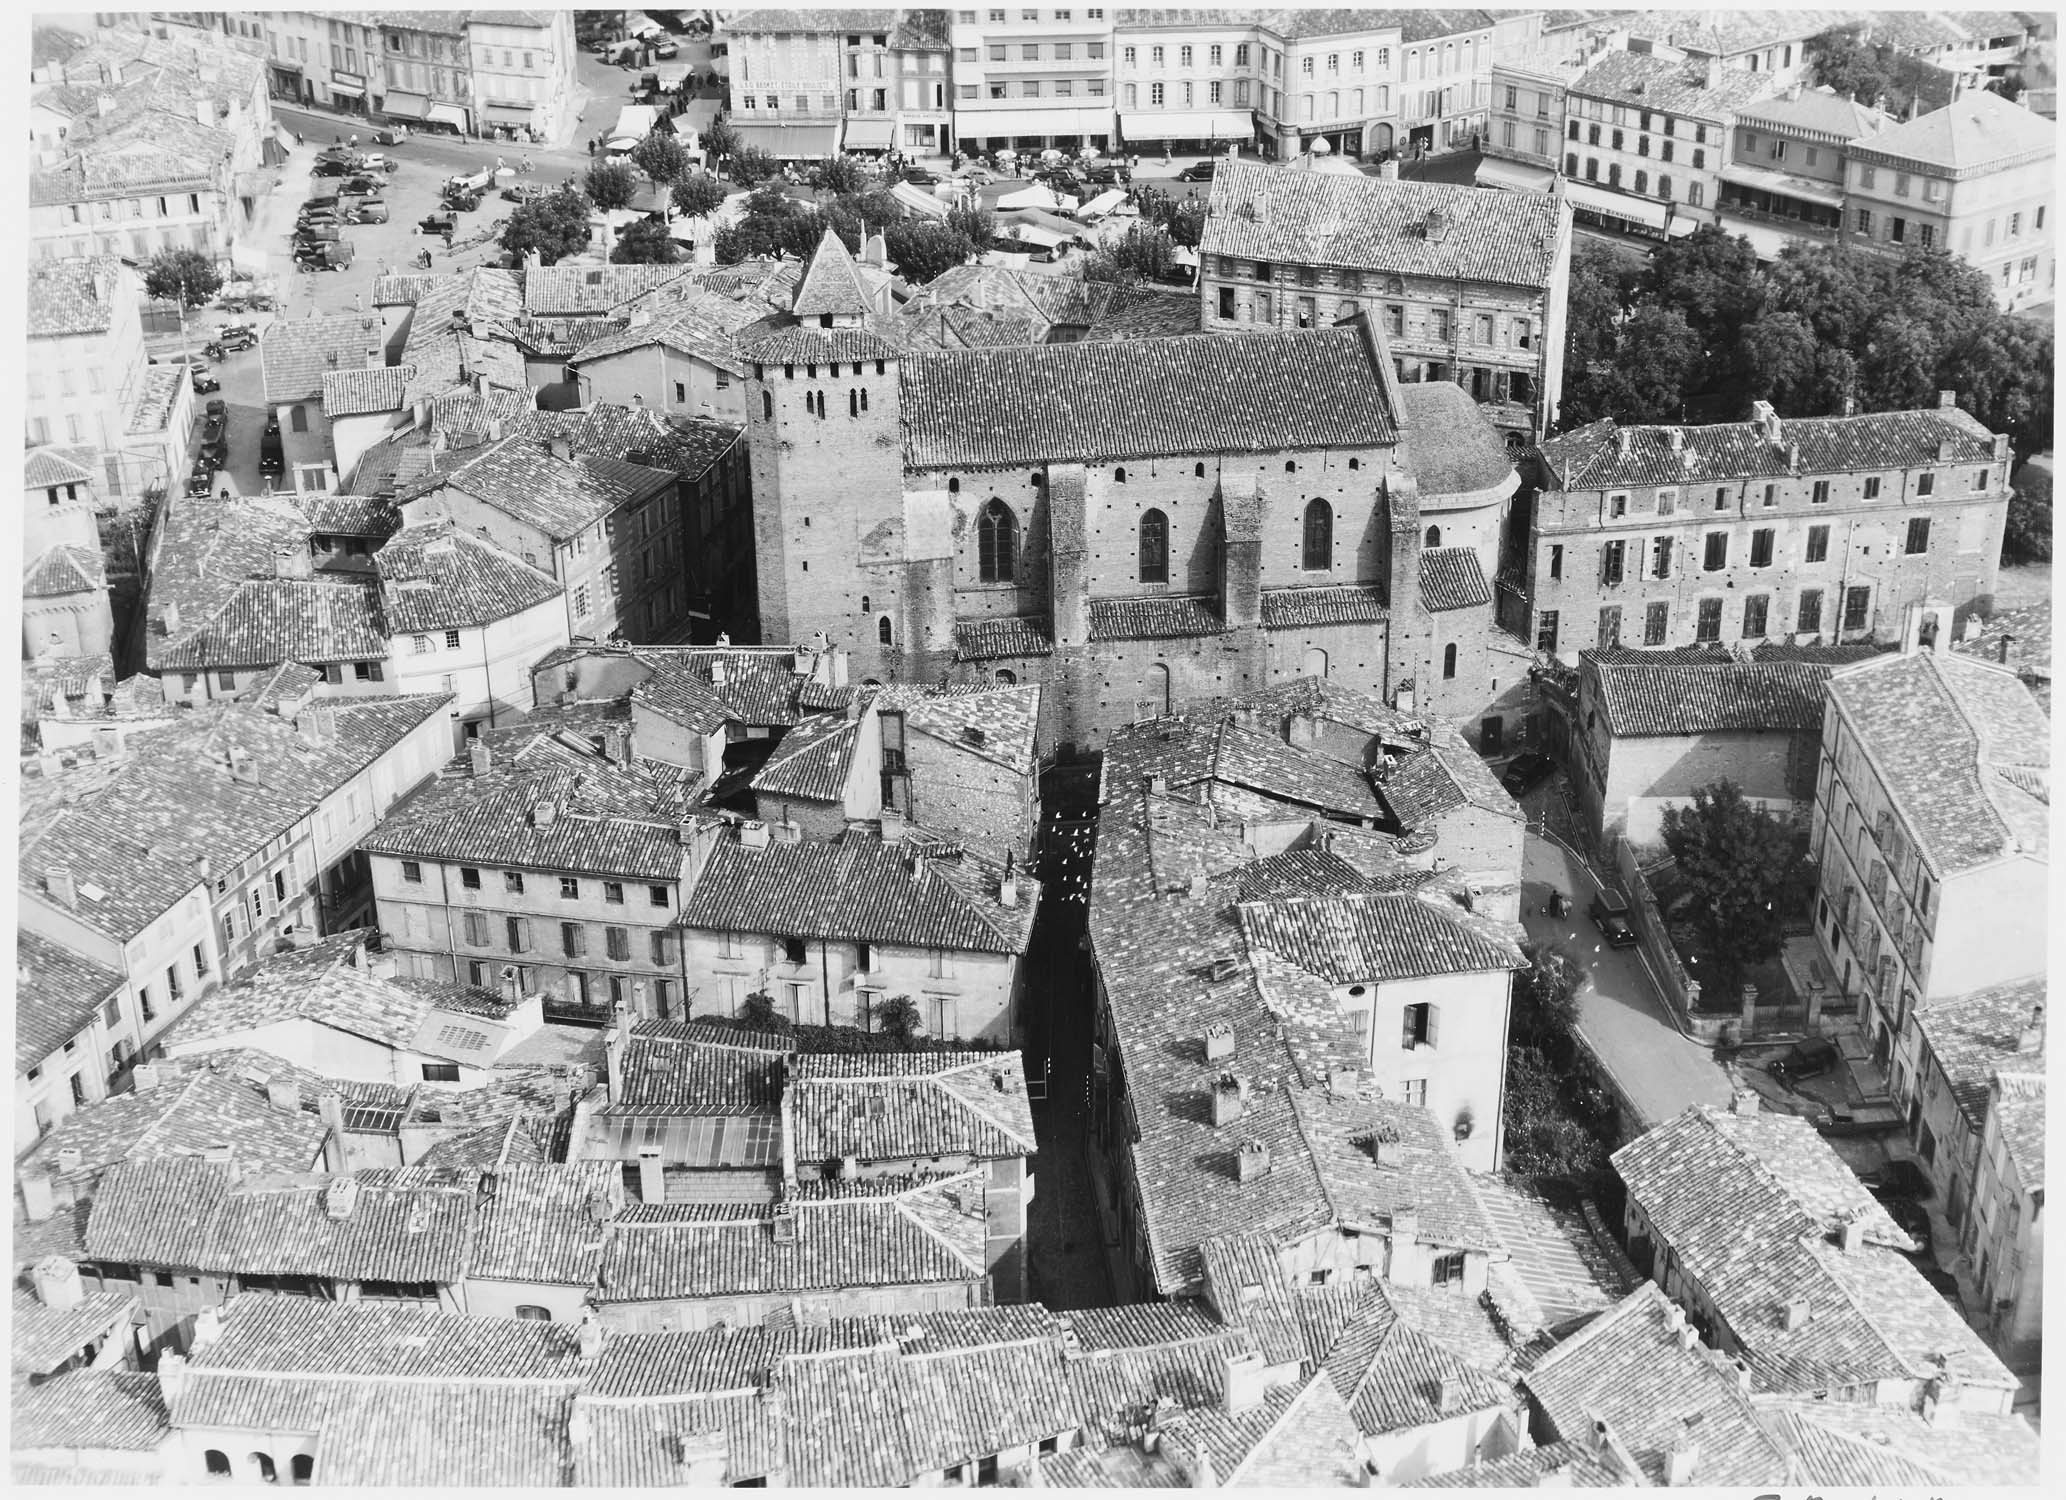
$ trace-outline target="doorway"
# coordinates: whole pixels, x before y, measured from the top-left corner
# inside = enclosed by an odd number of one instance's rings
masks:
[[[1503,742],[1503,719],[1497,715],[1481,720],[1480,739],[1480,755],[1495,755],[1501,753]]]

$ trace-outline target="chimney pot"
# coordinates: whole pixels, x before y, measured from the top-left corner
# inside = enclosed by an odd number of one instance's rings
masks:
[[[1236,1051],[1235,1034],[1231,1024],[1223,1022],[1214,1022],[1205,1027],[1204,1036],[1205,1057],[1209,1063],[1234,1057]]]
[[[23,1200],[25,1216],[31,1222],[46,1222],[53,1216],[55,1208],[55,1195],[53,1178],[47,1171],[26,1171],[18,1177]]]
[[[1270,1152],[1266,1143],[1258,1139],[1250,1139],[1241,1146],[1236,1157],[1236,1171],[1237,1181],[1244,1183],[1258,1180],[1267,1175],[1270,1167]]]
[[[1782,1310],[1782,1326],[1785,1332],[1796,1332],[1809,1321],[1811,1312],[1810,1302],[1805,1298],[1793,1298],[1784,1304]]]

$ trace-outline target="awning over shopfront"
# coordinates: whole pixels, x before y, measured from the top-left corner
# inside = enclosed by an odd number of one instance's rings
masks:
[[[733,123],[741,145],[762,149],[781,160],[823,160],[838,155],[841,127],[837,124],[809,125],[774,125],[745,123],[734,119]]]
[[[1841,190],[1836,185],[1777,171],[1744,164],[1732,164],[1722,168],[1720,174],[1723,180],[1739,186],[1839,210],[1844,206]]]
[[[329,84],[329,91],[334,96],[361,98],[365,96],[365,88],[361,85],[333,77]]]
[[[1752,223],[1724,216],[1718,222],[1718,227],[1728,234],[1746,239],[1762,262],[1776,261],[1787,246],[1793,244],[1827,244],[1829,239],[1806,234],[1794,234],[1782,227],[1763,223]]]
[[[486,102],[482,107],[486,119],[494,123],[527,125],[531,123],[533,113],[530,106]]]
[[[1114,112],[1108,107],[1079,107],[1051,109],[956,110],[955,132],[961,139],[1040,138],[1067,136],[1110,135],[1114,128]]]
[[[445,103],[434,103],[429,106],[426,115],[427,120],[450,124],[462,132],[467,128],[467,115],[463,107]]]
[[[846,150],[888,150],[893,144],[893,122],[886,119],[849,119],[846,124],[844,146]]]
[[[422,120],[428,117],[429,101],[425,95],[406,91],[390,91],[384,98],[381,108],[383,114],[396,119]]]
[[[1479,162],[1475,174],[1476,186],[1511,190],[1548,191],[1553,185],[1556,175],[1551,169],[1487,156]]]
[[[1669,222],[1666,232],[1669,239],[1683,238],[1692,235],[1700,226],[1699,221],[1690,218],[1675,216]]]
[[[1122,133],[1128,143],[1173,140],[1207,140],[1240,141],[1252,140],[1255,134],[1254,116],[1247,110],[1165,111],[1130,113],[1121,116]]]
[[[1566,180],[1567,197],[1574,207],[1641,226],[1660,233],[1664,231],[1669,211],[1665,204],[1604,189],[1592,184],[1574,180]]]

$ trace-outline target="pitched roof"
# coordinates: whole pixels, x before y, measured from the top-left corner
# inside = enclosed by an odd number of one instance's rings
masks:
[[[1619,106],[1634,101],[1641,108],[1710,120],[1727,120],[1739,109],[1777,92],[1780,87],[1777,74],[1722,67],[1711,85],[1704,65],[1696,60],[1676,61],[1657,54],[1610,51],[1566,86],[1569,96],[1611,100]]]
[[[785,733],[759,771],[751,778],[750,787],[758,795],[792,797],[810,801],[842,803],[860,743],[859,721],[837,714],[810,714]]]
[[[275,320],[261,332],[259,347],[265,399],[270,404],[321,400],[326,372],[362,370],[379,362],[385,335],[378,316],[343,314]]]
[[[361,580],[319,576],[311,579],[259,578],[240,582],[211,616],[189,625],[183,617],[179,636],[149,637],[150,667],[160,671],[202,671],[230,667],[267,667],[290,661],[314,664],[382,660],[389,654],[377,593]]]
[[[2046,976],[2039,975],[1971,992],[1923,1002],[1916,1012],[1916,1022],[1930,1055],[1934,1056],[1969,1127],[1977,1131],[1985,1119],[1991,1079],[1998,1068],[2042,1069],[2045,1030],[2038,1026],[2036,1051],[2019,1053],[2019,1041],[2032,1022],[2033,1010],[2044,1006],[2047,990]]]
[[[345,369],[326,369],[321,372],[321,401],[326,415],[332,419],[348,416],[393,412],[402,409],[416,367],[410,364]]]
[[[198,1157],[215,1146],[231,1145],[239,1162],[251,1171],[301,1171],[316,1161],[326,1129],[313,1113],[277,1108],[269,1102],[262,1086],[200,1065],[181,1071],[158,1065],[174,1075],[156,1085],[84,1106],[66,1117],[27,1154],[24,1164],[53,1169],[64,1151],[79,1151],[82,1171],[90,1177],[115,1163]]]
[[[610,1100],[610,1115],[661,1114],[676,1116],[729,1116],[773,1113],[781,1100],[784,1059],[795,1049],[790,1039],[731,1032],[714,1027],[686,1027],[670,1022],[641,1022],[635,1028],[621,1064],[621,1086]]]
[[[2037,1433],[2023,1416],[1975,1411],[1946,1412],[1934,1420],[1904,1407],[1842,1401],[1810,1401],[1762,1396],[1753,1403],[1757,1420],[1796,1460],[1795,1483],[1865,1488],[2035,1485],[2039,1481],[2041,1450]]]
[[[1739,110],[1737,118],[1742,125],[1773,127],[1812,136],[1840,145],[1870,134],[1886,122],[1887,116],[1827,86],[1805,88],[1755,102]]]
[[[130,1316],[138,1306],[135,1292],[116,1289],[83,1291],[77,1304],[68,1308],[47,1304],[17,1281],[13,1292],[10,1331],[10,1368],[18,1375],[48,1375],[111,1332],[126,1338]]]
[[[2055,123],[1989,90],[1971,89],[1958,95],[1948,104],[1910,121],[1890,125],[1851,143],[1850,151],[1865,160],[1887,160],[1918,165],[1956,178],[2002,168],[2013,163],[2052,156],[2057,148]]]
[[[873,308],[852,256],[836,233],[829,226],[813,253],[792,305],[793,314],[800,319],[831,315],[867,316]]]
[[[1471,1178],[1458,1162],[1446,1132],[1428,1109],[1384,1098],[1378,1091],[1311,1087],[1294,1091],[1289,1098],[1313,1159],[1333,1223],[1397,1230],[1400,1215],[1416,1215],[1415,1240],[1421,1244],[1488,1251],[1504,1258],[1505,1250]],[[1379,1162],[1370,1141],[1389,1136],[1398,1142],[1398,1162]]]
[[[1562,205],[1550,195],[1319,172],[1229,159],[1214,177],[1201,254],[1298,265],[1334,265],[1373,273],[1483,281],[1534,289],[1547,288],[1564,222]]]
[[[1442,974],[1507,970],[1523,966],[1524,960],[1513,942],[1499,942],[1443,912],[1443,903],[1424,899],[1419,895],[1357,892],[1326,896],[1301,896],[1240,903],[1239,918],[1243,935],[1250,946],[1264,948],[1336,984],[1387,982]]]
[[[831,1185],[819,1193],[803,1187],[780,1208],[759,1204],[630,1206],[609,1225],[604,1248],[602,1300],[617,1303],[860,1287],[982,1281],[986,1273],[983,1250],[986,1223],[981,1171],[944,1178],[916,1180],[890,1179]],[[793,1222],[794,1239],[776,1240],[777,1216],[786,1212]]]
[[[1836,670],[1828,679],[1827,692],[1854,729],[1930,869],[1941,876],[2021,852],[2041,858],[2047,854],[2050,723],[2025,684],[2005,668],[1952,653],[1922,652],[1911,655],[1887,655]]]
[[[112,293],[129,273],[115,257],[96,257],[88,259],[36,260],[30,267],[28,297],[28,336],[32,338],[91,336],[109,331],[113,318],[112,299],[101,296],[101,288],[107,286]]]
[[[969,1157],[979,1159],[1028,1156],[1037,1149],[1021,1058],[1015,1053],[938,1052],[906,1054],[798,1054],[789,1061],[788,1109],[795,1157],[808,1162],[850,1157],[864,1162],[908,1158]]]
[[[600,1261],[604,1222],[615,1212],[622,1192],[620,1165],[608,1161],[518,1162],[503,1160],[492,1164],[492,1191],[483,1180],[468,1271],[470,1280],[503,1280],[587,1288],[594,1284]]]
[[[928,857],[851,830],[834,843],[811,840],[756,849],[726,838],[712,851],[684,905],[677,925],[696,929],[865,942],[902,947],[1019,954],[1026,950],[1041,883],[1020,874],[1018,904],[1006,907],[999,902],[999,871],[971,852],[955,857]]]
[[[747,361],[762,364],[799,364],[899,360],[905,351],[878,331],[862,328],[823,328],[798,326],[775,328],[755,335],[750,327],[741,331],[739,355]]]
[[[2011,1161],[2017,1168],[2019,1186],[2025,1194],[2043,1191],[2046,1149],[2045,1120],[2046,1079],[2041,1072],[2013,1073],[2004,1069],[1996,1073],[1996,1092],[1992,1105],[1996,1130]]]
[[[1690,1441],[1698,1445],[1691,1483],[1719,1487],[1790,1482],[1785,1450],[1757,1423],[1749,1392],[1742,1388],[1729,1361],[1700,1343],[1678,1310],[1654,1283],[1647,1283],[1531,1365],[1520,1377],[1558,1439],[1582,1445],[1590,1440],[1595,1420],[1602,1420],[1651,1485],[1664,1482],[1666,1457],[1677,1442]]]
[[[122,987],[122,976],[40,935],[18,928],[15,994],[16,1068],[18,1073],[39,1065],[90,1027],[102,1002]]]
[[[1390,618],[1383,589],[1373,585],[1339,585],[1331,586],[1266,589],[1261,592],[1261,619],[1265,629],[1285,629],[1344,624],[1380,624]],[[1092,600],[1093,612],[1100,601]]]
[[[648,468],[668,470],[688,479],[699,479],[743,442],[743,428],[736,424],[710,418],[658,411],[650,407],[598,402],[583,411],[564,413],[533,412],[525,414],[511,429],[516,434],[565,437],[576,454],[620,457]]]
[[[385,539],[401,528],[401,517],[390,500],[379,497],[324,491],[301,493],[293,497],[308,522],[312,533]]]
[[[1431,612],[1443,612],[1482,606],[1491,603],[1492,593],[1476,551],[1468,545],[1424,548],[1419,557],[1419,587],[1423,607]]]
[[[522,279],[523,311],[534,315],[565,316],[603,312],[663,284],[694,278],[698,268],[685,266],[576,264],[529,268]]]
[[[1611,734],[1620,737],[1676,736],[1729,731],[1819,731],[1823,714],[1822,694],[1830,668],[1793,661],[1743,662],[1721,659],[1696,665],[1616,659],[1603,661],[1589,651],[1580,653],[1581,673],[1593,675]]]
[[[1248,453],[1331,447],[1374,447],[1394,443],[1399,429],[1387,371],[1379,369],[1367,331],[1352,325],[1322,329],[1230,334],[1208,338],[1015,346],[914,355],[902,364],[903,431],[907,466],[920,469],[1002,466],[1039,462],[1105,462],[1157,455]],[[1310,399],[1320,389],[1330,393],[1326,401]]]
[[[1537,450],[1550,472],[1551,486],[1571,490],[1629,485],[1671,485],[1788,478],[1795,472],[1789,454],[1798,447],[1799,472],[1822,474],[1993,462],[1993,436],[1960,408],[1933,408],[1843,417],[1781,419],[1776,441],[1756,422],[1680,426],[1618,426],[1609,418],[1544,441]],[[1940,443],[1950,443],[1948,456],[1939,460]],[[1680,448],[1671,447],[1673,433],[1679,434]]]
[[[611,457],[577,453],[564,458],[552,454],[545,444],[522,436],[493,443],[450,470],[408,487],[398,494],[404,505],[446,487],[459,490],[556,540],[569,540],[628,502],[651,496],[677,482],[675,474]]]
[[[398,635],[485,626],[562,598],[562,587],[556,578],[447,521],[419,523],[396,532],[375,555],[387,625]]]
[[[50,598],[101,591],[106,588],[105,564],[99,550],[70,544],[61,544],[45,551],[32,561],[25,572],[21,590],[23,598]]]
[[[1402,456],[1416,479],[1424,509],[1438,510],[1443,496],[1476,494],[1493,488],[1517,485],[1512,454],[1501,435],[1463,388],[1450,381],[1422,381],[1398,385],[1402,425],[1407,435]]]
[[[1700,1284],[1736,1336],[1760,1390],[1806,1392],[1892,1379],[1929,1378],[1940,1360],[1959,1380],[2013,1386],[2014,1377],[1902,1254],[1909,1240],[1805,1118],[1768,1113],[1744,1114],[1697,1106],[1616,1151],[1614,1167],[1686,1274]],[[1862,1222],[1861,1246],[1845,1252],[1831,1238],[1845,1222]],[[1789,1332],[1783,1306],[1799,1298],[1809,1304],[1809,1319]]]
[[[84,456],[92,450],[68,450],[52,445],[44,445],[29,449],[24,458],[23,480],[24,488],[33,489],[71,483],[98,484],[94,472],[72,456],[73,452]]]
[[[1053,650],[1051,622],[1044,616],[1032,617],[1003,616],[974,620],[960,620],[955,623],[956,660],[978,661],[1051,655]]]
[[[35,1384],[17,1382],[12,1390],[10,1444],[17,1455],[31,1451],[66,1450],[85,1453],[114,1450],[153,1454],[170,1437],[166,1409],[157,1375],[135,1371],[74,1369]],[[17,1462],[17,1482],[25,1482]],[[138,1482],[153,1482],[147,1473]]]

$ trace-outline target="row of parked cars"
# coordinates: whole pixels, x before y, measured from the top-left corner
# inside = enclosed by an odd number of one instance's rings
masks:
[[[389,210],[383,195],[388,175],[397,167],[393,159],[379,152],[365,153],[339,144],[321,151],[313,168],[314,186],[299,212],[293,236],[295,262],[303,269],[340,270],[352,263],[354,248],[343,232],[348,226],[388,222]]]

